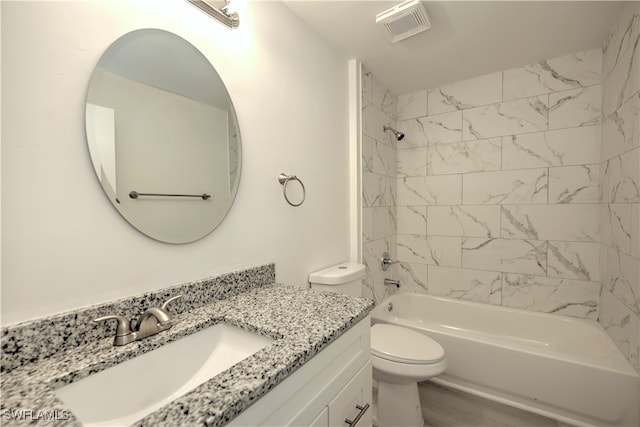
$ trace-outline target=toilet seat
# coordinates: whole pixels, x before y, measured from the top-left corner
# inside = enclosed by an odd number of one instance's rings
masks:
[[[424,365],[435,364],[444,360],[444,350],[440,344],[425,335],[410,329],[399,326],[384,324],[374,324],[371,329],[371,351],[372,355],[385,360],[393,362],[415,365]]]

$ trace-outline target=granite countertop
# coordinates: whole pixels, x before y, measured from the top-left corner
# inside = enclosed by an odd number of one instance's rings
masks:
[[[216,301],[175,317],[177,322],[173,328],[129,345],[114,347],[112,338],[98,340],[34,363],[27,364],[2,375],[2,411],[0,415],[3,425],[43,424],[57,426],[77,426],[82,425],[54,394],[55,389],[187,335],[221,322],[241,327],[275,339],[273,343],[134,424],[140,426],[179,425],[183,426],[194,425],[219,426],[224,425],[273,388],[321,350],[369,313],[374,304],[370,300],[276,284],[256,288],[229,298]],[[18,420],[8,414],[13,410],[31,411],[30,415]],[[43,413],[49,414],[49,418],[39,417]],[[50,420],[53,411],[56,419]]]

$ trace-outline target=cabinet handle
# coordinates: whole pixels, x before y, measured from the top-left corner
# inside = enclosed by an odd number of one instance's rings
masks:
[[[351,427],[356,425],[360,420],[367,410],[368,410],[370,406],[367,402],[364,406],[356,405],[356,409],[360,410],[359,414],[356,417],[353,421],[349,420],[350,419],[345,419],[345,423],[349,425]]]

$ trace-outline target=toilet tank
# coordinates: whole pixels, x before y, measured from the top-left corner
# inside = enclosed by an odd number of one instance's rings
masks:
[[[321,290],[340,293],[358,297],[362,296],[362,280],[365,274],[365,265],[357,263],[346,262],[336,265],[314,272],[309,275],[309,281],[312,289]]]

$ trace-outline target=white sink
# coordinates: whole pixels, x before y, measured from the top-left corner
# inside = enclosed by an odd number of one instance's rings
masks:
[[[224,324],[218,324],[165,345],[159,348],[114,366],[56,390],[55,393],[85,426],[129,426],[138,420],[188,392],[223,371],[272,343],[275,340],[242,329]]]

